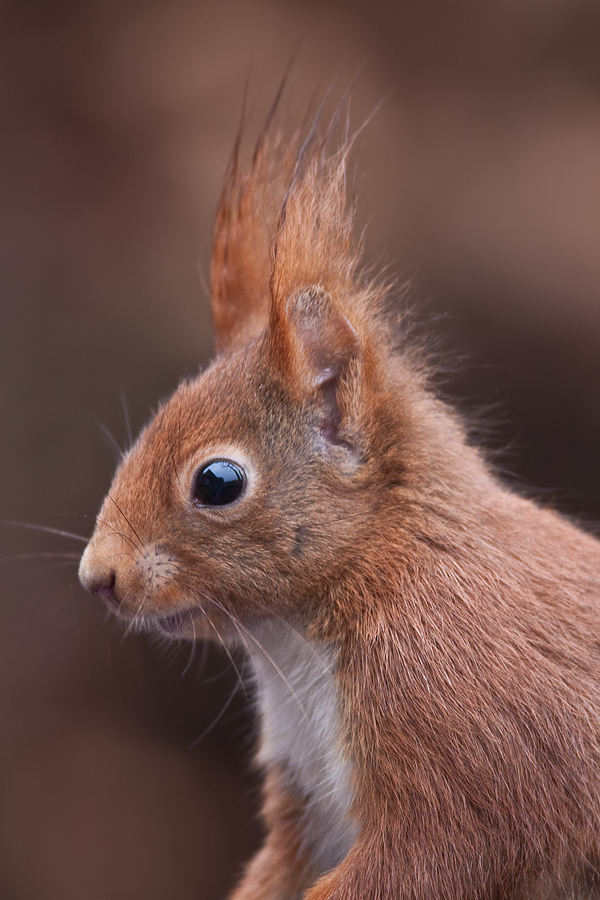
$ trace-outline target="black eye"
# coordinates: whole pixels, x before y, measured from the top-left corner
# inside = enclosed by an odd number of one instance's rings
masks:
[[[205,506],[219,506],[232,503],[240,497],[244,489],[246,481],[244,470],[236,463],[230,460],[220,459],[211,462],[202,467],[198,472],[195,479],[193,491],[193,498],[196,503]]]

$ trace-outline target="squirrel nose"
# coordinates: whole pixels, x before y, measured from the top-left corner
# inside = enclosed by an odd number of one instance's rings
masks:
[[[115,588],[116,580],[116,574],[113,569],[105,577],[92,583],[90,589],[92,593],[96,593],[103,597],[103,598],[112,602],[116,602]]]
[[[123,598],[119,596],[119,590],[116,585],[117,579],[117,568],[112,564],[113,552],[106,558],[104,544],[101,553],[92,539],[85,550],[80,561],[79,572],[79,579],[83,587],[90,592],[100,596],[114,607],[119,606]]]
[[[92,593],[98,594],[106,600],[114,605],[118,605],[119,602],[115,592],[116,578],[116,574],[114,570],[110,571],[99,576],[92,576],[88,577],[84,574],[80,575],[81,581],[84,587]]]

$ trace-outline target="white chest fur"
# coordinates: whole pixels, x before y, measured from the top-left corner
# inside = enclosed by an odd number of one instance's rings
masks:
[[[279,620],[273,620],[251,628],[257,643],[251,640],[248,647],[256,675],[262,724],[262,741],[260,759],[263,764],[280,763],[289,771],[293,786],[307,801],[304,827],[305,845],[318,872],[325,872],[337,865],[348,852],[357,834],[357,826],[349,814],[352,798],[350,782],[349,763],[344,758],[340,744],[338,700],[336,696],[332,654],[327,649],[308,640],[294,628]]]

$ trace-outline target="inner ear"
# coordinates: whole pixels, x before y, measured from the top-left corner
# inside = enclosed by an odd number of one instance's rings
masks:
[[[347,432],[343,425],[349,411],[341,407],[343,379],[348,376],[353,363],[360,355],[360,342],[357,332],[346,316],[338,309],[330,294],[319,286],[314,286],[290,296],[287,303],[288,319],[300,350],[300,375],[306,390],[318,396],[322,416],[321,427],[322,436],[331,444],[350,447]]]

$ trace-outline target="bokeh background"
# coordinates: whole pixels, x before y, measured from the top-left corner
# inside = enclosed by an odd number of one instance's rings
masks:
[[[211,355],[206,285],[213,213],[240,115],[245,84],[254,123],[261,121],[294,49],[301,42],[288,92],[301,109],[339,74],[340,92],[360,69],[351,101],[356,126],[387,98],[360,139],[355,165],[360,225],[367,225],[366,260],[388,262],[401,281],[412,281],[411,305],[442,351],[444,394],[486,424],[484,439],[508,478],[592,528],[600,518],[600,11],[597,0],[319,0],[4,0],[0,9],[0,369],[1,439],[0,517],[88,535],[116,461],[103,427],[122,445],[128,441],[123,396],[135,431],[156,402]],[[253,718],[241,691],[214,725],[236,682],[218,649],[167,648],[142,637],[128,637],[75,582],[79,541],[0,524],[0,900],[218,900],[260,838],[256,814],[258,778],[249,767]]]

